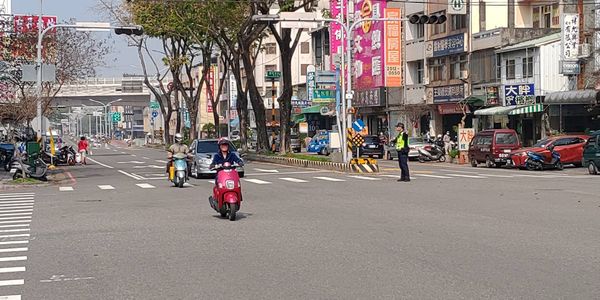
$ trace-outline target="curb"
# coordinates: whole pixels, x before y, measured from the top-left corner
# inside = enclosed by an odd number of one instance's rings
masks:
[[[301,167],[306,168],[313,168],[344,172],[351,172],[352,170],[350,164],[341,163],[329,162],[312,161],[294,158],[274,156],[270,156],[255,154],[247,153],[245,158],[252,161],[266,162],[270,163],[286,165]]]

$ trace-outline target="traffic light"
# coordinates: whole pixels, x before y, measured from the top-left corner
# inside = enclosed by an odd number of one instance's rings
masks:
[[[427,15],[421,14],[414,14],[409,17],[409,22],[412,24],[442,24],[446,22],[447,18],[445,14],[438,14]]]
[[[127,27],[115,28],[115,33],[118,35],[123,35],[121,34],[130,35],[135,35],[139,36],[143,34],[143,30],[142,28],[138,26],[139,27]]]

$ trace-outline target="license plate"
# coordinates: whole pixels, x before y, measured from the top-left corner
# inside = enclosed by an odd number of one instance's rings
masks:
[[[503,153],[498,156],[500,157],[505,158],[509,156],[507,153]]]
[[[504,149],[503,152],[505,153],[509,153],[512,151],[509,149]]]
[[[377,148],[377,146],[375,145],[370,145],[367,147],[372,148]]]

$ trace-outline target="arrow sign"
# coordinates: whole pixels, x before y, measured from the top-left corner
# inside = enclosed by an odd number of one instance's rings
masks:
[[[356,121],[352,123],[352,127],[355,131],[360,132],[364,129],[365,125],[363,121],[361,119],[357,119]]]

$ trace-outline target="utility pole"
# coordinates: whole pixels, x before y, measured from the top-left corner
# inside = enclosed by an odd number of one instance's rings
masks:
[[[272,132],[272,143],[271,147],[272,152],[276,152],[276,147],[275,120],[275,107],[276,95],[275,82],[275,78],[272,78],[271,80],[272,86],[271,84],[272,94],[272,101],[271,106],[272,118],[271,122]]]

